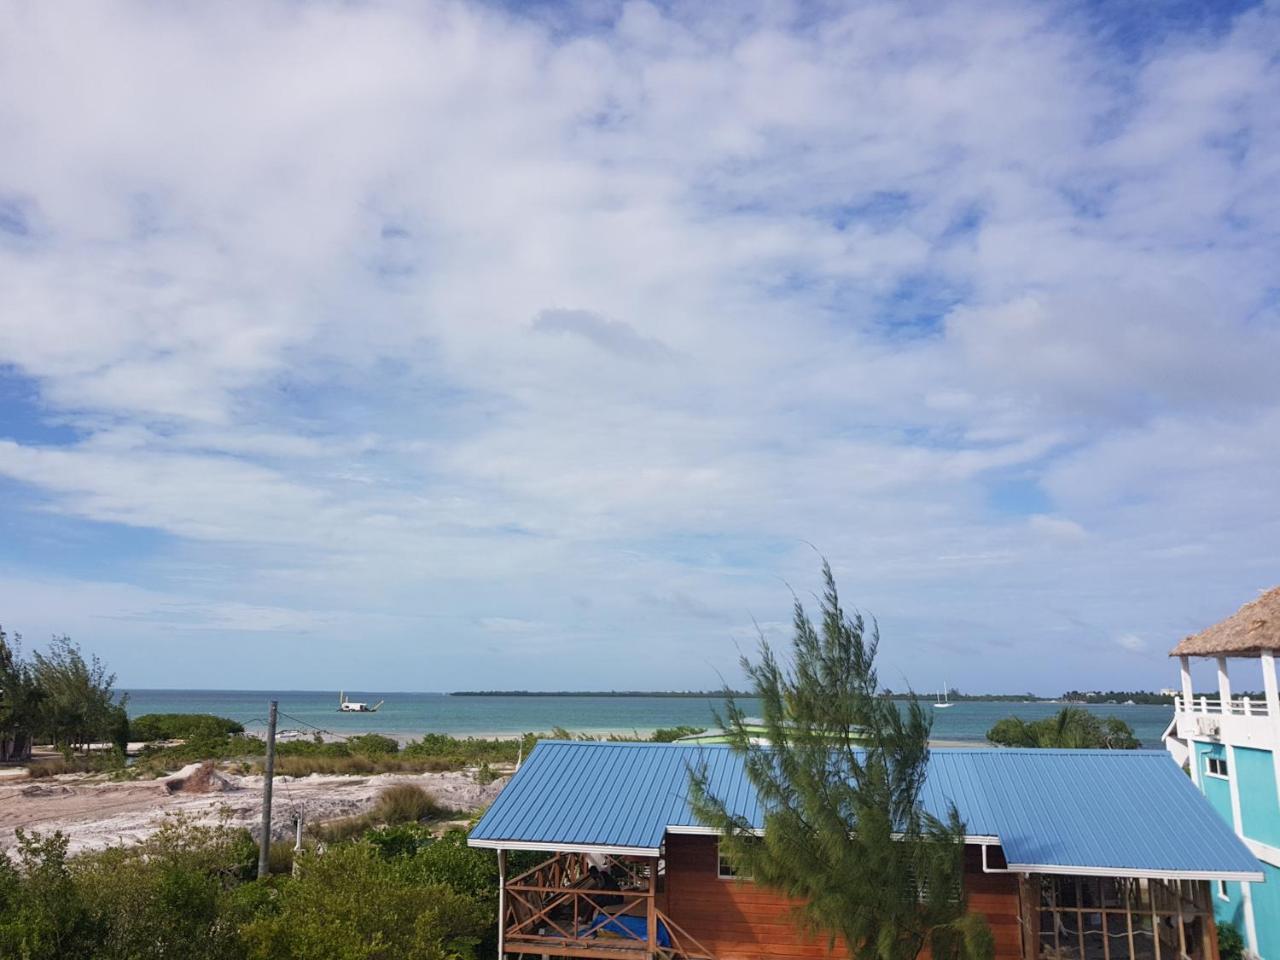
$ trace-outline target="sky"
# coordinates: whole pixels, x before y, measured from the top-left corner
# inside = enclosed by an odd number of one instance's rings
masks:
[[[0,621],[32,646],[64,632],[104,658],[124,686],[355,689],[705,689],[738,679],[737,658],[764,637],[785,644],[793,594],[811,604],[825,555],[848,604],[879,622],[883,684],[1031,692],[1175,685],[1168,648],[1280,581],[1280,4],[1262,2],[724,2],[95,4],[78,7],[0,0]]]

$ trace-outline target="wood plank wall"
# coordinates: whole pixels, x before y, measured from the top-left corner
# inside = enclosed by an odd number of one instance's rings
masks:
[[[830,952],[825,939],[806,938],[791,919],[789,899],[748,882],[722,879],[717,876],[718,858],[716,838],[669,834],[666,841],[665,911],[719,960],[811,960],[848,955],[840,943]],[[1015,876],[982,873],[979,849],[972,847],[966,851],[966,878],[970,907],[986,916],[996,940],[996,960],[1021,960],[1022,953],[1019,926],[1019,891]]]

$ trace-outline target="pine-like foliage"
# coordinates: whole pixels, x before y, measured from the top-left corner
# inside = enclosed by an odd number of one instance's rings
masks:
[[[963,880],[964,825],[953,806],[945,822],[927,813],[919,802],[927,765],[931,717],[913,697],[901,712],[894,702],[880,696],[874,664],[879,640],[877,626],[843,612],[829,565],[823,562],[824,589],[820,630],[813,625],[799,600],[795,602],[793,651],[789,663],[782,662],[762,637],[758,664],[743,657],[742,665],[760,701],[767,743],[754,742],[745,715],[734,697],[727,694],[723,722],[733,750],[741,754],[766,816],[761,837],[726,798],[715,796],[704,770],[691,770],[691,796],[697,817],[723,834],[722,851],[741,874],[796,899],[798,918],[811,932],[845,943],[856,960],[913,960],[928,946],[935,960],[989,960],[993,954],[992,936],[983,918],[967,911]]]

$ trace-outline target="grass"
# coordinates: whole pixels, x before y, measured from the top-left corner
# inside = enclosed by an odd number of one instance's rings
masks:
[[[454,812],[439,803],[434,796],[420,786],[413,784],[397,784],[386,788],[381,792],[373,812],[381,822],[392,825],[397,824],[419,822],[430,819],[440,819]]]
[[[327,844],[352,839],[380,826],[410,824],[449,819],[460,815],[458,811],[443,806],[430,792],[415,784],[397,784],[386,788],[380,793],[372,810],[364,815],[344,818],[317,825],[310,830],[313,835]]]
[[[34,762],[27,766],[28,775],[33,779],[40,779],[69,773],[105,773],[120,771],[124,765],[123,756],[114,752],[87,755],[74,755],[69,758],[60,756],[46,758]]]

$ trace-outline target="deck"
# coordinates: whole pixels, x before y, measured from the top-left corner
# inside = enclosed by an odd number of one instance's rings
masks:
[[[501,954],[537,954],[543,956],[594,958],[650,958],[654,960],[716,960],[710,953],[659,908],[657,859],[606,857],[600,866],[616,879],[619,889],[601,889],[593,886],[592,861],[583,854],[561,852],[515,878],[503,880],[501,891]]]

